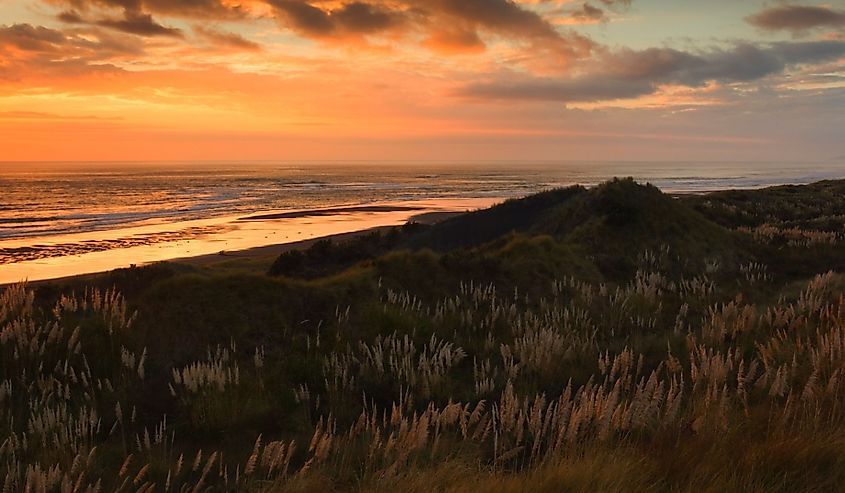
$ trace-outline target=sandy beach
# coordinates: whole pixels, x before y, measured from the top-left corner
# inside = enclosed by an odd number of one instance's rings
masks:
[[[241,260],[274,259],[279,255],[285,252],[309,247],[318,241],[329,239],[335,242],[344,242],[359,236],[381,231],[387,231],[394,226],[376,226],[366,229],[343,233],[333,234],[315,238],[288,243],[282,243],[230,251],[224,251],[213,254],[199,255],[188,257],[171,259],[167,261],[196,266],[208,266],[234,260]],[[458,215],[465,214],[462,212],[430,212],[412,216],[408,222],[415,222],[423,224],[433,224]]]
[[[114,269],[165,261],[171,261],[196,265],[205,265],[238,259],[272,258],[285,251],[307,247],[318,239],[331,238],[340,241],[366,232],[400,225],[409,221],[431,223],[471,210],[487,207],[498,200],[486,199],[449,199],[290,211],[277,211],[171,224],[149,225],[127,229],[43,238],[8,240],[0,241],[0,285],[24,281],[41,281],[109,271]]]

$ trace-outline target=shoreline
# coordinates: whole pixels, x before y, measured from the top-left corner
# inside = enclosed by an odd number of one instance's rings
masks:
[[[0,288],[6,287],[23,282],[30,286],[47,285],[54,283],[60,283],[72,280],[83,280],[96,278],[118,270],[136,267],[142,268],[148,266],[164,263],[171,263],[196,267],[210,267],[226,262],[242,260],[252,260],[273,259],[282,253],[289,251],[307,248],[319,241],[329,239],[342,242],[374,232],[386,230],[394,226],[379,226],[356,231],[329,235],[291,242],[236,250],[222,254],[204,254],[158,261],[136,266],[133,264],[128,267],[124,267],[96,272],[84,273],[47,279],[42,279],[31,281],[21,281],[6,283],[0,283]]]
[[[157,225],[147,225],[110,231],[121,236],[103,238],[97,231],[68,235],[33,245],[28,239],[0,241],[0,287],[22,282],[46,282],[91,275],[99,275],[123,268],[167,262],[198,266],[216,265],[228,262],[258,262],[291,250],[305,248],[322,239],[344,240],[366,233],[411,222],[434,223],[456,215],[487,208],[510,198],[505,196],[492,197],[424,199],[295,210],[280,210],[188,221],[178,224],[184,229],[174,230]],[[700,192],[663,192],[676,199],[701,194]],[[3,257],[13,258],[18,254],[24,255],[24,261],[6,262]]]
[[[82,233],[75,233],[71,236],[60,234],[50,237],[17,238],[4,240],[0,239],[0,267],[28,261],[35,261],[114,250],[136,246],[146,246],[192,240],[200,240],[204,237],[229,231],[244,226],[244,223],[258,223],[283,220],[306,220],[329,217],[337,219],[363,213],[409,213],[426,210],[424,206],[393,205],[377,205],[351,206],[264,213],[244,216],[230,216],[212,217],[205,220],[192,220],[181,223],[183,227],[179,228],[180,223],[166,223],[152,226],[146,225],[102,231],[93,231]],[[102,238],[102,233],[113,233],[112,237]],[[428,213],[424,212],[411,217],[410,220]]]
[[[307,248],[319,241],[330,240],[337,242],[343,242],[372,233],[388,231],[398,226],[392,225],[372,227],[350,232],[338,233],[287,243],[280,243],[208,254],[176,258],[163,261],[198,267],[204,267],[231,261],[246,260],[256,260],[272,258],[289,251]],[[407,223],[414,222],[429,225],[454,217],[465,214],[467,212],[429,212],[419,214],[408,219]]]
[[[286,212],[264,213],[240,217],[237,221],[260,221],[284,219],[296,219],[314,217],[319,217],[362,212],[378,213],[383,212],[418,211],[423,209],[423,207],[412,206],[386,205],[361,205],[359,206],[333,207],[329,208],[310,209]]]
[[[52,283],[60,283],[65,281],[95,278],[117,270],[138,266],[140,267],[162,263],[172,263],[202,268],[216,266],[223,263],[243,261],[259,261],[263,260],[272,261],[282,253],[294,250],[306,249],[315,243],[322,240],[331,240],[337,242],[344,242],[370,233],[386,231],[401,225],[379,225],[352,231],[329,234],[305,239],[230,250],[222,250],[217,253],[208,253],[167,259],[139,264],[131,264],[127,266],[93,272],[89,272],[34,280],[22,280],[7,282],[0,282],[0,288],[23,282],[29,285],[46,285]],[[455,211],[436,211],[434,212],[423,212],[410,217],[406,222],[417,222],[423,224],[432,224],[467,213]]]
[[[222,251],[216,254],[206,254],[165,260],[157,263],[173,263],[198,267],[207,267],[223,263],[242,260],[258,260],[274,258],[285,252],[307,248],[316,243],[323,240],[330,240],[336,242],[343,242],[372,233],[386,231],[395,226],[377,226],[357,231],[334,234],[287,243],[282,243],[229,251]]]

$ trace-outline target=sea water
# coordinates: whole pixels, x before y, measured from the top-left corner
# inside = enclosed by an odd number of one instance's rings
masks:
[[[799,184],[845,177],[845,161],[807,163],[779,162],[356,162],[196,162],[0,163],[0,282],[55,277],[120,266],[131,261],[131,255],[138,254],[138,263],[223,250],[286,242],[376,225],[401,223],[417,212],[466,210],[552,188],[579,184],[591,186],[613,177],[629,177],[654,184],[666,192],[696,193],[724,189],[751,188],[782,184]],[[300,218],[249,226],[241,219],[260,213],[354,206],[366,204],[411,205],[410,211],[330,215],[318,221]],[[108,262],[104,251],[122,250]]]

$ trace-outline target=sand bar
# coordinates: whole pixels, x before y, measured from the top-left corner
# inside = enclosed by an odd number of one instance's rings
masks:
[[[244,256],[271,255],[297,246],[284,246],[333,235],[353,233],[380,227],[402,225],[410,220],[429,221],[440,219],[454,213],[487,207],[503,200],[498,198],[449,198],[300,211],[268,211],[249,216],[216,217],[206,220],[143,226],[135,228],[38,238],[30,238],[0,241],[0,252],[20,248],[25,253],[20,260],[0,264],[0,285],[26,280],[37,281],[101,272],[159,261],[205,257],[194,262],[204,263],[236,255]],[[178,231],[189,231],[181,236]]]

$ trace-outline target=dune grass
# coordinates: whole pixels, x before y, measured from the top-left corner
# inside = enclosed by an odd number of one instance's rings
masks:
[[[442,249],[431,242],[473,226],[472,213],[436,226],[355,242],[346,253],[343,245],[319,246],[332,257],[321,271],[317,249],[272,273],[162,265],[118,271],[97,279],[32,286],[19,284],[0,291],[0,479],[4,491],[504,491],[835,491],[845,480],[843,397],[845,390],[845,278],[818,260],[842,261],[838,236],[831,242],[775,242],[748,229],[757,223],[728,224],[704,207],[625,180],[588,190],[576,189],[503,205],[505,228],[494,229],[496,209],[479,214],[482,243]],[[790,227],[811,231],[818,218],[811,214],[791,219]],[[787,269],[783,266],[813,252],[822,253]]]

